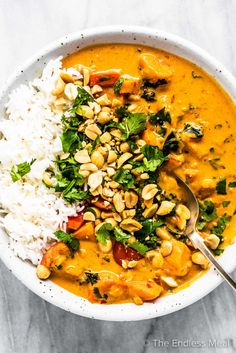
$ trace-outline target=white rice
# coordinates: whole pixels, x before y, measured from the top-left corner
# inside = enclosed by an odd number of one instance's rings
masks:
[[[0,219],[0,225],[4,227],[9,236],[10,246],[16,255],[24,259],[30,260],[33,264],[37,264],[41,259],[43,252],[55,237],[53,233],[67,221],[69,215],[76,215],[76,206],[70,206],[52,190],[48,189],[42,182],[42,175],[45,169],[53,165],[53,161],[62,151],[60,136],[62,130],[61,115],[53,112],[50,105],[55,98],[50,93],[59,74],[61,63],[60,58],[49,62],[43,72],[41,77],[26,85],[22,85],[11,93],[6,108],[6,115],[0,122],[0,132],[3,136],[0,142],[0,204],[2,215]],[[11,178],[10,173],[12,166],[26,161],[30,162],[34,157],[36,160],[31,167],[31,171],[21,180],[14,183]]]

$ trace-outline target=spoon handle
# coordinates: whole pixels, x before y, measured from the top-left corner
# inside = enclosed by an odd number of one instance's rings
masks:
[[[192,242],[194,246],[200,250],[211,263],[217,270],[219,273],[232,288],[236,291],[236,283],[234,280],[222,267],[205,244],[203,239],[196,231],[189,235],[188,236],[189,238]]]

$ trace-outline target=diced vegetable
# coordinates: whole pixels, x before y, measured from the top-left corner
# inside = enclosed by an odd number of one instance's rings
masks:
[[[161,60],[156,57],[155,55],[147,53],[144,53],[140,55],[139,60],[139,64],[142,69],[142,74],[144,78],[154,82],[158,81],[160,79],[170,79],[173,73],[171,68],[167,65]]]
[[[140,79],[136,77],[134,77],[127,75],[125,75],[121,77],[125,79],[124,80],[119,91],[120,94],[137,94],[139,91],[140,83]]]
[[[95,239],[95,230],[94,223],[92,222],[87,222],[79,228],[74,234],[74,236],[76,239],[85,240],[89,240],[94,241]]]
[[[83,214],[82,213],[77,216],[73,217],[68,217],[67,228],[68,230],[72,230],[74,231],[80,228],[84,222],[83,218]]]
[[[130,261],[135,260],[137,261],[141,259],[143,256],[135,250],[126,246],[119,242],[115,242],[113,249],[113,255],[115,260],[118,264],[122,266],[122,260],[126,260]]]
[[[98,72],[92,73],[90,76],[90,83],[89,81],[90,86],[98,85],[102,87],[109,87],[114,86],[114,85],[120,77],[121,71],[120,69],[112,69],[114,70],[109,70]]]

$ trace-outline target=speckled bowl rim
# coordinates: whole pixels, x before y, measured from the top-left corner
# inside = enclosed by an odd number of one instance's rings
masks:
[[[67,55],[89,45],[105,43],[128,43],[141,44],[162,49],[187,59],[200,66],[217,80],[234,101],[236,101],[236,80],[227,69],[205,51],[192,43],[175,35],[161,31],[143,27],[127,26],[110,26],[89,29],[68,35],[54,42],[29,59],[21,68],[11,76],[5,85],[0,96],[0,115],[4,114],[4,108],[9,92],[20,84],[27,82],[40,74],[43,68],[48,61],[61,55]],[[204,297],[221,283],[221,279],[214,269],[210,269],[207,273],[196,280],[187,288],[175,294],[163,297],[152,303],[146,303],[140,307],[132,303],[128,304],[100,305],[92,303],[69,292],[49,281],[43,282],[37,279],[34,267],[29,263],[21,260],[13,254],[9,247],[7,235],[4,231],[0,229],[0,257],[11,272],[26,286],[36,294],[47,301],[67,311],[86,317],[103,320],[116,321],[131,321],[148,319],[172,313],[185,307]],[[232,272],[236,267],[236,242],[227,248],[219,260],[227,271]]]

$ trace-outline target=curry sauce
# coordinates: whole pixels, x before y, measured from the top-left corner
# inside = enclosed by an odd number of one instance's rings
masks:
[[[144,129],[139,134],[139,140],[163,153],[162,165],[154,170],[159,174],[158,185],[168,198],[163,199],[161,192],[157,204],[153,200],[159,195],[157,191],[152,198],[144,198],[142,216],[147,219],[154,217],[156,222],[161,221],[158,226],[164,231],[156,230],[157,245],[147,249],[150,239],[137,238],[146,248],[145,252],[142,246],[141,254],[133,255],[138,247],[133,247],[133,253],[128,262],[123,259],[119,261],[114,253],[114,245],[119,237],[111,238],[111,249],[102,252],[103,246],[98,247],[99,237],[91,224],[95,221],[95,228],[107,219],[100,215],[105,212],[111,219],[116,211],[115,224],[122,228],[121,235],[127,234],[129,228],[122,227],[122,222],[130,217],[130,213],[124,214],[125,209],[99,208],[100,197],[95,191],[93,204],[86,201],[86,212],[94,214],[90,207],[95,207],[95,217],[90,215],[83,231],[73,229],[73,234],[80,242],[79,251],[74,251],[73,256],[64,256],[53,268],[50,279],[67,290],[93,302],[106,303],[120,303],[134,301],[137,305],[146,300],[152,300],[161,295],[181,289],[188,285],[209,267],[199,255],[188,240],[184,239],[184,228],[188,219],[184,219],[185,225],[179,225],[182,211],[188,214],[184,207],[184,196],[169,171],[174,170],[182,179],[187,181],[199,200],[201,213],[198,225],[199,232],[216,255],[220,255],[225,247],[233,242],[236,223],[234,199],[236,195],[236,166],[234,162],[236,151],[235,133],[234,129],[236,110],[232,101],[215,80],[199,67],[184,59],[163,51],[139,45],[109,44],[85,48],[65,58],[62,65],[65,70],[72,67],[82,73],[83,77],[90,75],[87,81],[79,82],[79,86],[87,87],[101,105],[105,114],[122,106],[128,109],[122,119],[128,119],[133,113],[146,114],[149,118]],[[117,173],[125,164],[131,164],[130,175],[135,168],[141,168],[142,158],[135,161],[135,148],[131,146],[123,153],[134,155],[119,167]],[[143,195],[143,191],[149,185],[155,185],[154,181],[147,183],[144,178],[153,178],[152,165],[147,172],[144,168],[141,190],[134,189]],[[117,185],[116,193],[111,192],[104,200],[112,203],[118,193],[123,192],[122,202],[125,203],[126,186],[121,190]],[[110,130],[102,130],[105,125],[98,117],[97,129],[102,131],[102,135],[115,128],[108,119]],[[166,206],[174,205],[168,213],[162,212],[160,203],[164,201]],[[127,236],[124,247],[117,250],[123,255],[131,243]],[[129,207],[126,211],[135,209],[132,219],[140,220],[136,217],[139,211],[137,206]],[[131,231],[131,237],[140,232],[140,227]],[[114,175],[107,178],[106,182],[116,181]],[[64,74],[65,84],[73,83]],[[119,141],[119,147],[125,141],[129,144],[129,136],[125,140]],[[171,247],[170,251],[165,252],[163,244]],[[115,86],[108,83],[117,76]],[[144,214],[144,210],[152,208],[154,212]],[[106,233],[107,238],[112,230],[107,228]],[[107,103],[100,98],[106,94]],[[113,115],[118,123],[120,116]],[[117,136],[112,134],[112,140],[116,141]],[[91,76],[95,81],[91,86]],[[88,173],[98,173],[96,169]],[[122,213],[123,221],[118,219]],[[90,110],[84,108],[88,115]],[[140,177],[137,171],[135,178]],[[92,137],[92,141],[99,141]],[[144,145],[140,146],[141,152]]]

